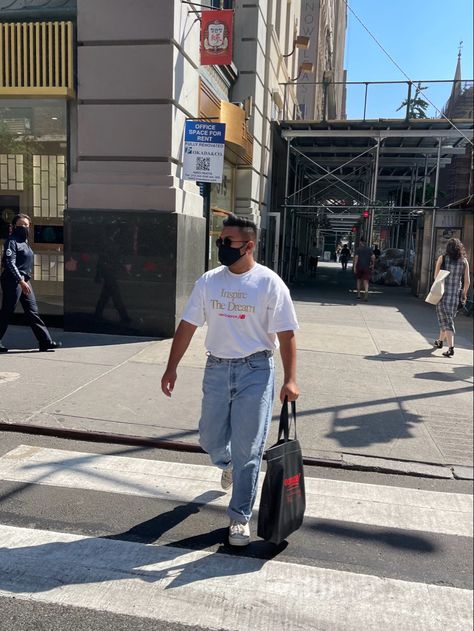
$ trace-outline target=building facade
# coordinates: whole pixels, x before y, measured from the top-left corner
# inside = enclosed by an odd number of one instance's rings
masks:
[[[344,68],[344,58],[347,22],[347,6],[345,0],[301,0],[301,7],[300,28],[301,34],[310,38],[310,43],[307,49],[299,51],[299,57],[300,63],[308,62],[313,64],[314,73],[303,72],[297,85],[297,94],[300,117],[307,120],[336,119],[345,119],[345,88],[346,72]]]
[[[196,2],[141,0],[0,0],[1,43],[0,100],[0,239],[5,239],[13,213],[26,212],[33,217],[31,240],[35,255],[34,280],[42,314],[64,316],[64,327],[69,330],[171,336],[195,279],[207,268],[217,264],[212,241],[229,211],[248,216],[265,229],[268,219],[268,191],[271,172],[271,121],[282,117],[284,98],[296,105],[295,90],[282,86],[296,73],[297,56],[282,57],[291,49],[299,27],[300,1],[210,1],[209,6],[234,9],[234,62],[226,66],[199,66],[200,17],[207,8]],[[183,134],[186,119],[216,120],[226,124],[224,175],[221,184],[203,186],[183,178]]]

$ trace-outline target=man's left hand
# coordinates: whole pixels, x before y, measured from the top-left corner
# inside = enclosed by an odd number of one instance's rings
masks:
[[[290,381],[285,383],[284,383],[281,389],[280,394],[280,400],[283,404],[287,396],[289,402],[297,400],[300,393],[299,389],[295,381]]]

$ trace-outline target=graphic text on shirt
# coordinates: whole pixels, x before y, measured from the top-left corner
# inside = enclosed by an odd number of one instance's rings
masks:
[[[236,302],[238,300],[243,300],[247,299],[247,293],[239,291],[230,291],[225,289],[221,289],[220,295],[219,299],[215,298],[210,300],[211,309],[216,310],[236,313],[255,313],[256,310],[254,305],[246,303]],[[226,299],[228,300],[221,300]]]

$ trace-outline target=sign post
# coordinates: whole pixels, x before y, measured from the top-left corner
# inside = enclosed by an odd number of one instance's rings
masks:
[[[184,158],[183,163],[184,179],[212,183],[222,183],[225,143],[225,124],[193,120],[187,120],[185,127]]]

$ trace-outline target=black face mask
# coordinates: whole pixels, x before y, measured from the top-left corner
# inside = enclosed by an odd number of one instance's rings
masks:
[[[238,261],[245,253],[241,254],[240,251],[241,248],[235,248],[223,244],[218,247],[218,258],[221,264],[228,267],[232,265]]]
[[[26,241],[28,237],[29,231],[28,227],[22,226],[15,226],[13,230],[13,235],[17,241]]]

